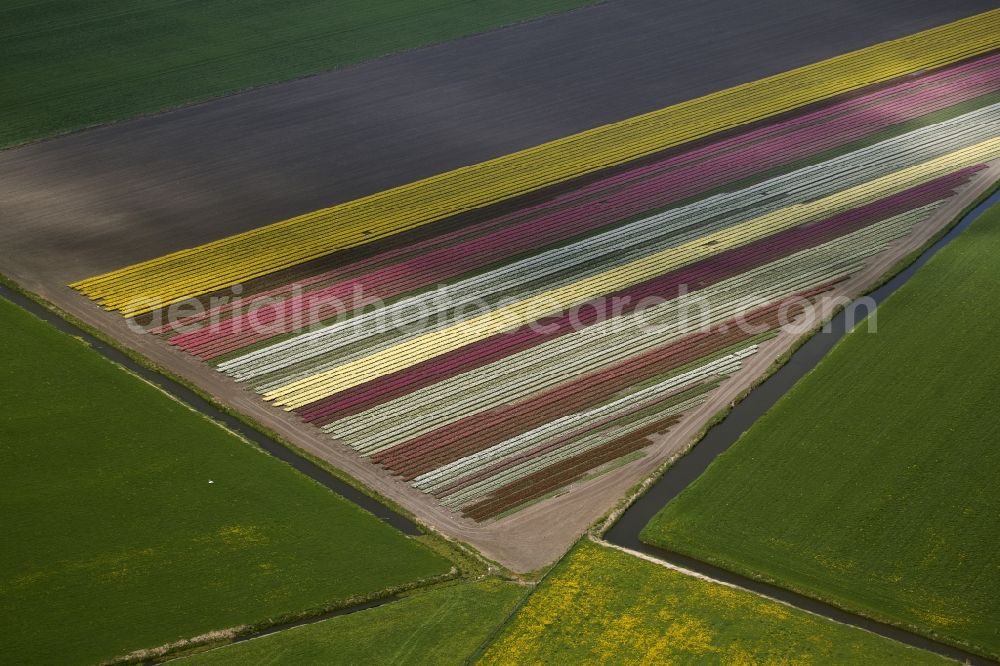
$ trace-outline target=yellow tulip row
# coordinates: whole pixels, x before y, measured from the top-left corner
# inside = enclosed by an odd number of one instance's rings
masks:
[[[476,165],[469,166],[386,191],[77,282],[71,285],[109,309],[131,317],[335,252],[576,177],[603,168],[865,86],[913,72],[939,67],[1000,47],[1000,10],[995,10],[907,37],[881,44],[588,131]]]
[[[521,326],[595,298],[613,293],[720,252],[775,234],[785,229],[815,221],[861,206],[962,168],[1000,157],[1000,136],[810,202],[790,206],[743,223],[650,255],[571,284],[501,307],[479,316],[417,337],[332,369],[287,384],[266,393],[263,397],[289,409],[293,409],[489,337]]]

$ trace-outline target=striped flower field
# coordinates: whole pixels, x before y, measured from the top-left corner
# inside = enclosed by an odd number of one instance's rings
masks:
[[[496,519],[641,450],[699,404],[787,321],[924,222],[990,160],[1000,158],[1000,53],[1000,10],[552,143],[74,284],[75,288],[202,360],[454,510],[475,521]],[[181,317],[165,317],[182,301],[190,305]]]

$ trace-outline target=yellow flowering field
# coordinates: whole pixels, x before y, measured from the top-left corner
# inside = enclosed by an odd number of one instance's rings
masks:
[[[635,664],[693,663],[744,664],[819,664],[828,663],[901,664],[948,663],[943,658],[846,625],[839,624],[751,593],[696,578],[585,539],[564,558],[542,583],[481,658],[484,664],[596,663]]]

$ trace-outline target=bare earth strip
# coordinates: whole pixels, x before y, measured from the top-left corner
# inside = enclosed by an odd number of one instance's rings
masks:
[[[758,378],[797,337],[787,333],[766,344],[739,372],[638,460],[497,522],[479,525],[454,514],[289,414],[274,409],[224,376],[155,338],[132,334],[123,321],[63,286],[69,281],[517,149],[991,8],[991,3],[884,2],[835,13],[783,0],[770,0],[731,10],[724,26],[712,20],[712,5],[690,2],[666,11],[659,2],[633,1],[613,3],[208,104],[0,154],[0,271],[212,394],[413,511],[419,519],[518,571],[535,570],[559,557],[591,523],[662,462],[688,445],[707,420]],[[836,295],[856,295],[944,225],[1000,175],[1000,166],[992,165],[911,237],[894,246],[837,289]]]

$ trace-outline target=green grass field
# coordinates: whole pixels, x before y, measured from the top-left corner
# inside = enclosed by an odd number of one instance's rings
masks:
[[[865,325],[848,336],[704,474],[654,518],[642,534],[644,540],[892,622],[993,657],[1000,657],[1000,487],[996,484],[1000,462],[1000,361],[996,338],[1000,301],[994,295],[1000,276],[1000,207],[993,207],[939,253],[877,310],[877,334],[867,334]]]
[[[101,357],[95,351],[0,298],[3,344],[0,348],[0,454],[5,472],[0,497],[5,543],[0,555],[0,623],[3,627],[3,660],[7,663],[90,663],[208,632],[333,605],[450,571],[450,563],[428,549]]]
[[[212,666],[234,664],[285,664],[299,666],[310,664],[372,664],[461,666],[503,621],[526,591],[524,587],[495,580],[463,583],[424,592],[418,592],[397,602],[198,654],[180,662],[194,666]]]
[[[335,3],[307,0],[292,3],[269,0],[201,0],[197,1],[137,0],[127,3],[110,0],[54,0],[0,4],[0,91],[0,148],[88,126],[129,118],[260,85],[295,78],[427,44],[436,43],[580,6],[594,0],[480,0],[474,3],[467,0],[341,0]]]
[[[612,663],[619,664],[895,664],[946,664],[948,660],[846,625],[839,624],[744,591],[694,578],[614,549],[583,540],[553,570],[486,651],[481,662],[488,665]]]

